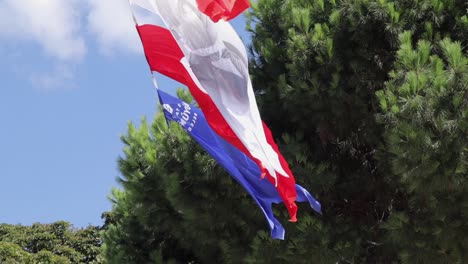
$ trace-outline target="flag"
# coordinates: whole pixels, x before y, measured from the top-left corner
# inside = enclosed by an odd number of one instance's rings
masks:
[[[245,10],[251,6],[248,0],[196,0],[197,4],[200,11],[209,17],[215,22],[220,21],[218,20],[223,19],[227,21],[233,19]]]
[[[281,199],[273,185],[266,181],[259,178],[260,169],[250,158],[236,148],[217,135],[208,124],[202,112],[197,108],[192,105],[185,102],[162,91],[158,90],[159,97],[166,119],[179,123],[197,143],[198,143],[249,193],[261,209],[266,218],[271,231],[271,237],[277,239],[284,239],[285,231],[280,222],[274,217],[272,209],[272,203],[281,203]],[[299,185],[294,185],[298,195],[297,201],[302,202],[308,202],[316,212],[321,213],[321,208],[320,203],[313,198],[308,191]]]
[[[186,84],[205,115],[209,124],[215,132],[254,160],[261,169],[261,175],[266,175],[268,180],[275,185],[289,212],[291,221],[296,221],[297,207],[294,202],[296,198],[295,179],[287,164],[278,149],[270,133],[264,129],[257,106],[248,70],[248,64],[247,53],[242,42],[230,24],[223,20],[215,23],[198,10],[195,0],[132,0],[133,4],[141,7],[151,12],[163,22],[162,26],[146,24],[137,26],[150,68]]]

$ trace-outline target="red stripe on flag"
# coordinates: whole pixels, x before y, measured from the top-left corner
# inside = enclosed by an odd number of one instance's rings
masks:
[[[282,167],[289,177],[287,178],[281,176],[277,177],[278,181],[278,186],[285,186],[280,190],[278,187],[278,192],[281,192],[280,195],[282,197],[283,201],[287,207],[290,217],[291,222],[297,222],[297,211],[298,209],[295,203],[297,196],[295,189],[293,190],[290,188],[294,188],[295,184],[296,184],[294,175],[290,169],[287,162],[279,150],[279,149],[273,138],[271,131],[263,121],[262,123],[266,138],[268,143],[275,151],[277,153]]]
[[[233,19],[245,10],[251,6],[248,0],[197,0],[198,7],[200,11],[208,16],[215,22],[220,21],[218,20],[223,19],[227,21]]]
[[[180,49],[170,31],[160,27],[152,25],[142,25],[136,27],[143,45],[145,55],[151,70],[156,71],[186,85],[187,85],[187,73],[185,68],[180,61],[184,56],[183,52]]]
[[[145,55],[151,70],[156,71],[186,85],[203,112],[209,124],[216,133],[228,142],[240,150],[250,158],[262,169],[262,173],[266,173],[267,180],[275,186],[275,179],[263,167],[258,159],[254,158],[233,131],[219,111],[210,97],[200,89],[191,77],[187,70],[181,62],[184,55],[170,31],[162,27],[153,25],[142,25],[137,27],[144,49]],[[271,132],[265,124],[263,125],[267,141],[278,154],[282,167],[288,174],[288,178],[278,175],[278,181],[277,190],[284,203],[287,208],[290,215],[290,221],[296,222],[297,207],[295,203],[296,197],[295,182],[294,177],[288,165],[274,141]]]

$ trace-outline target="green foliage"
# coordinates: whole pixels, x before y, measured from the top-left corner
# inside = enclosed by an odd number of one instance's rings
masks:
[[[27,263],[31,263],[33,258],[32,258],[31,254],[30,254],[22,249],[19,245],[13,243],[0,241],[0,263],[8,264]]]
[[[46,250],[43,250],[34,255],[36,256],[34,258],[34,263],[41,264],[63,264],[80,263],[80,262],[74,262],[72,261],[68,258],[63,256],[55,255],[55,254],[51,252]],[[85,263],[86,262],[82,262],[81,263]]]
[[[125,144],[124,155],[119,161],[122,189],[112,192],[113,210],[106,214],[107,229],[104,233],[104,256],[109,263],[467,263],[468,249],[467,132],[468,70],[467,61],[468,33],[467,2],[462,0],[342,0],[257,0],[249,14],[252,47],[251,72],[262,116],[271,129],[298,182],[309,190],[322,202],[324,217],[318,217],[305,205],[300,205],[299,223],[283,223],[287,231],[285,242],[270,239],[263,217],[244,191],[175,124],[167,126],[161,113],[150,126],[145,120],[138,129],[130,123],[127,135],[121,138]],[[288,219],[284,208],[278,205],[274,212],[280,220]],[[178,93],[182,98],[189,99],[186,94]]]
[[[250,28],[252,35],[252,75],[263,117],[277,136],[284,138],[283,152],[289,160],[298,181],[318,193],[324,209],[321,229],[303,229],[297,234],[292,234],[301,227],[300,223],[287,230],[291,238],[280,244],[262,242],[254,246],[252,259],[257,259],[269,252],[282,252],[322,263],[351,262],[388,263],[402,261],[409,263],[428,263],[431,258],[441,263],[463,261],[464,239],[468,234],[463,224],[458,226],[458,236],[453,236],[450,230],[442,237],[455,237],[453,243],[443,243],[432,237],[419,238],[433,243],[419,251],[404,242],[415,244],[415,237],[405,230],[411,226],[416,234],[420,228],[434,232],[442,229],[427,217],[435,214],[446,223],[450,214],[455,223],[465,223],[464,217],[455,214],[465,207],[466,187],[466,131],[467,69],[465,64],[468,30],[464,21],[468,4],[464,1],[388,1],[384,0],[322,1],[309,0],[293,1],[259,0],[250,14]],[[430,186],[446,187],[452,180],[457,186],[457,196],[446,200],[447,204],[434,204],[436,211],[425,208],[425,222],[414,222],[412,216],[426,203],[412,204],[423,198]],[[307,250],[298,254],[296,245],[307,245]],[[451,257],[432,258],[444,251]],[[416,188],[422,195],[412,197]],[[401,219],[408,219],[406,226],[401,224]],[[433,134],[435,127],[442,131]],[[414,124],[419,117],[419,125]]]
[[[468,213],[467,153],[468,109],[468,58],[463,52],[460,42],[453,42],[446,37],[434,46],[424,40],[420,40],[414,48],[412,41],[412,33],[406,32],[401,35],[401,47],[397,54],[395,70],[390,73],[391,78],[386,84],[386,89],[377,93],[384,112],[378,117],[386,124],[385,137],[387,145],[386,152],[393,172],[401,184],[400,190],[406,197],[404,207],[397,207],[384,226],[388,233],[388,242],[394,246],[404,263],[464,263],[468,261],[467,255]]]
[[[60,221],[50,224],[34,224],[30,226],[0,224],[0,263],[22,263],[47,264],[51,263],[55,264],[76,263],[100,263],[98,258],[101,242],[99,234],[100,230],[98,227],[90,226],[83,229],[74,229],[69,222]]]

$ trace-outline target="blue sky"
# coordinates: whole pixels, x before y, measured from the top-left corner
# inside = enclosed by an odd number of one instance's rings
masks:
[[[0,223],[21,224],[28,225],[35,222],[48,223],[59,220],[66,220],[78,227],[102,224],[101,213],[112,208],[107,198],[112,186],[118,186],[115,180],[119,175],[116,161],[123,151],[119,136],[126,132],[128,121],[138,122],[144,116],[151,120],[157,109],[157,97],[151,82],[151,76],[129,13],[127,0],[80,1],[76,0],[1,0],[0,5],[0,121]],[[232,23],[243,39],[248,41],[248,35],[244,29],[245,19],[241,16]],[[159,86],[166,91],[172,91],[180,85],[158,75]]]

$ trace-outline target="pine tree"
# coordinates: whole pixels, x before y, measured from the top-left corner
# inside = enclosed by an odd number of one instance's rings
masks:
[[[468,133],[468,57],[463,52],[460,42],[453,42],[446,37],[434,46],[426,40],[420,40],[414,48],[411,31],[401,34],[401,47],[397,54],[397,61],[384,90],[377,92],[383,111],[379,118],[386,124],[385,137],[387,145],[386,156],[390,161],[392,170],[401,185],[397,191],[404,197],[403,204],[395,204],[393,211],[384,227],[388,232],[388,241],[394,245],[402,259],[406,263],[468,263],[468,186],[467,180],[468,150],[467,143]]]
[[[176,162],[172,155],[178,150],[162,149],[174,138],[158,141],[165,136],[161,132],[168,129],[162,128],[165,124],[162,116],[158,116],[153,124],[152,131],[157,131],[154,138],[150,137],[150,132],[146,120],[143,120],[140,128],[136,128],[130,123],[128,127],[128,134],[121,139],[126,146],[124,150],[125,156],[119,159],[119,166],[122,176],[119,180],[124,190],[114,189],[110,198],[114,205],[112,211],[103,215],[106,221],[103,236],[103,256],[107,263],[147,263],[176,261],[189,263],[194,258],[185,252],[179,242],[172,234],[172,226],[180,226],[180,214],[170,203],[165,194],[164,182],[169,182],[168,174],[160,164]],[[185,136],[179,131],[170,135],[174,137]]]
[[[462,43],[460,47],[467,47],[468,26],[465,1],[371,1],[367,0],[349,1],[284,1],[266,0],[257,2],[250,14],[253,52],[252,73],[263,116],[278,138],[283,138],[285,151],[298,181],[317,193],[324,209],[323,220],[301,216],[301,222],[288,229],[290,239],[283,243],[271,242],[267,238],[259,240],[254,248],[252,259],[259,259],[270,252],[285,252],[288,260],[297,256],[296,262],[306,259],[316,263],[356,262],[387,263],[403,259],[402,249],[387,243],[387,221],[392,221],[395,203],[409,202],[404,185],[396,173],[389,139],[389,126],[380,122],[378,117],[385,111],[379,106],[382,99],[375,94],[387,89],[391,74],[398,65],[397,51],[406,44],[400,42],[399,35],[407,30],[412,32],[412,42],[423,40],[435,47],[445,36]],[[466,86],[460,85],[458,90],[460,101],[466,100]],[[307,249],[299,254],[297,245],[307,245]],[[460,166],[460,175],[466,175],[466,167]],[[405,231],[401,230],[401,238],[410,241],[412,237],[404,237]],[[457,115],[458,122],[464,124],[463,115]],[[460,141],[460,148],[466,148],[466,142]],[[420,165],[412,162],[405,169]],[[462,57],[466,50],[460,50],[457,56]],[[461,76],[458,82],[467,84]],[[466,111],[466,105],[461,105],[461,111]],[[460,182],[462,190],[467,182]],[[462,245],[461,239],[454,244]],[[458,158],[463,160],[463,155],[459,154]],[[297,227],[298,233],[291,233]],[[399,210],[410,210],[406,207]]]

